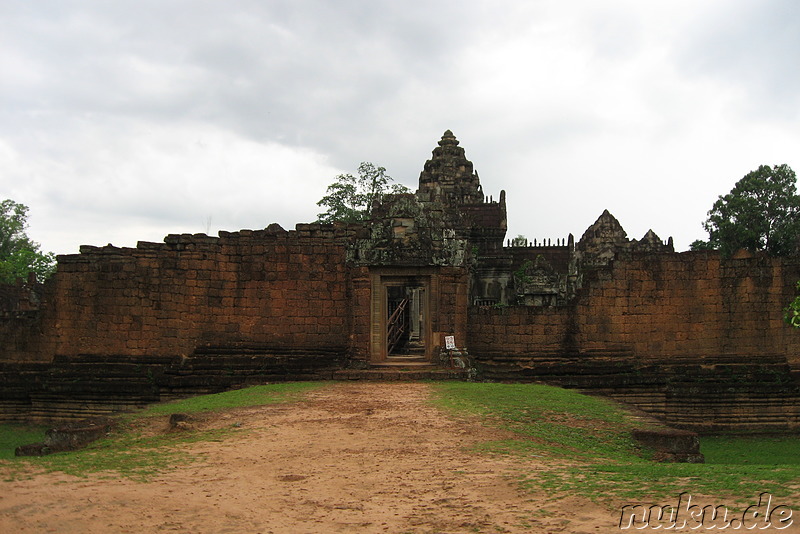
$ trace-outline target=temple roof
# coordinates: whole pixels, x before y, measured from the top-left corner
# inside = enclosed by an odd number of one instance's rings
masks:
[[[466,158],[464,149],[459,146],[459,142],[450,130],[446,130],[432,153],[432,158],[426,162],[419,178],[419,192],[436,194],[443,200],[456,204],[468,204],[483,203],[484,197],[478,175],[474,171],[472,162]]]

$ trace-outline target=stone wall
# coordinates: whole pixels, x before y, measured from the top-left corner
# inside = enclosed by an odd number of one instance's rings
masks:
[[[800,275],[800,259],[772,258],[762,256],[721,259],[718,254],[707,252],[685,252],[676,254],[637,255],[631,260],[613,262],[612,267],[587,274],[576,302],[564,307],[476,307],[470,310],[470,347],[474,352],[514,354],[564,352],[584,352],[618,350],[644,361],[726,354],[786,354],[796,364],[800,365],[800,335],[782,323],[782,309],[795,297],[794,286]]]
[[[31,361],[46,361],[54,354],[55,346],[55,337],[51,334],[45,334],[45,331],[52,332],[52,318],[46,321],[39,313],[33,313],[0,318],[0,362]],[[45,324],[51,324],[50,328],[46,328]]]
[[[330,379],[345,365],[344,354],[339,351],[259,349],[250,345],[230,346],[206,347],[187,357],[133,356],[126,354],[112,354],[101,356],[84,355],[71,357],[58,356],[51,362],[0,362],[0,422],[47,422],[109,415],[116,412],[140,408],[151,403],[195,395],[213,393],[243,386],[280,381]]]
[[[463,348],[466,344],[468,333],[468,316],[467,311],[469,307],[469,274],[465,269],[450,267],[444,267],[439,270],[439,298],[437,303],[438,309],[438,320],[433,324],[434,337],[434,345],[440,347],[444,346],[443,336],[454,335],[457,348]]]
[[[0,328],[3,341],[0,356],[0,420],[60,420],[109,413],[175,397],[218,391],[247,384],[292,379],[332,378],[334,371],[346,366],[351,346],[351,325],[364,305],[369,309],[369,284],[363,289],[345,264],[345,251],[356,230],[345,226],[300,225],[290,233],[276,226],[260,231],[221,232],[218,238],[201,235],[169,235],[163,243],[139,243],[136,248],[82,247],[80,254],[59,257],[58,271],[42,290],[36,309],[25,310],[17,289],[4,300]]]
[[[483,306],[471,308],[469,314],[469,331],[468,348],[474,354],[484,358],[491,356],[506,356],[538,354],[542,355],[564,353],[571,344],[570,324],[574,321],[574,309],[567,307],[545,307],[511,306],[505,307]]]
[[[0,352],[0,362],[21,361],[35,361],[43,359],[45,354],[52,354],[54,350],[55,338],[44,333],[54,330],[54,316],[44,317],[40,310],[51,302],[54,287],[51,279],[47,284],[37,283],[35,274],[31,273],[27,281],[18,278],[16,284],[0,285]]]
[[[785,354],[799,364],[800,336],[782,322],[783,309],[794,297],[794,285],[800,277],[800,258],[787,259],[745,255],[724,260],[715,252],[686,252],[678,254],[639,255],[628,261],[616,261],[610,270],[596,272],[593,280],[584,280],[585,288],[577,303],[577,336],[580,347],[585,350],[623,346],[638,358],[662,360],[683,357],[693,358],[708,355],[732,354],[751,355]]]
[[[350,317],[353,295],[345,265],[345,229],[324,228],[317,225],[298,225],[298,230],[287,232],[279,228],[260,231],[222,232],[218,238],[201,235],[169,235],[163,243],[139,243],[136,248],[82,247],[80,254],[60,257],[50,302],[43,308],[40,320],[54,322],[56,327],[43,332],[49,350],[39,350],[35,359],[49,361],[56,355],[67,357],[81,355],[175,356],[188,355],[204,345],[251,344],[263,348],[347,351],[349,345]]]
[[[632,403],[677,425],[702,431],[749,429],[777,430],[800,429],[800,333],[782,323],[782,309],[794,296],[794,284],[800,277],[800,259],[743,256],[730,259],[708,252],[689,252],[677,254],[640,254],[588,274],[575,302],[568,306],[549,308],[511,307],[474,307],[470,310],[468,347],[485,376],[497,379],[538,380],[605,393]]]

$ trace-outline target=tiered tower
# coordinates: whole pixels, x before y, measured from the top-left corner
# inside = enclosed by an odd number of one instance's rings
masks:
[[[459,142],[450,130],[446,130],[432,154],[432,158],[426,162],[419,178],[419,189],[417,193],[421,200],[438,200],[454,206],[459,205],[484,203],[484,197],[478,175],[474,171],[472,162],[466,159],[464,149],[459,146]]]

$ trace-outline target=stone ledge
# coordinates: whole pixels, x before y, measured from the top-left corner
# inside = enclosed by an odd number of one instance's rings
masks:
[[[81,421],[76,423],[61,426],[47,430],[44,442],[20,446],[15,449],[15,456],[42,456],[58,452],[77,450],[106,435],[112,427],[112,423],[110,419],[101,418]]]
[[[662,429],[654,430],[634,429],[631,433],[634,440],[647,447],[655,450],[654,460],[659,462],[704,463],[704,457],[700,450],[700,443],[698,435],[694,432],[675,429]]]

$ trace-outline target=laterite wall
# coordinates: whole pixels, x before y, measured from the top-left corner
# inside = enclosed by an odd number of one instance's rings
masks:
[[[560,308],[471,308],[469,318],[469,348],[484,376],[496,379],[543,381],[595,391],[629,402],[676,425],[702,431],[759,430],[800,430],[800,333],[782,322],[782,310],[795,296],[795,285],[800,276],[800,260],[762,256],[722,259],[715,253],[689,252],[677,254],[642,255],[588,275],[575,303]]]
[[[761,354],[784,354],[800,365],[800,333],[786,326],[782,319],[782,311],[795,295],[795,285],[800,276],[800,259],[770,258],[765,256],[722,259],[716,253],[700,252],[685,253],[644,255],[627,261],[616,261],[610,269],[587,274],[575,305],[555,308],[500,307],[471,308],[469,319],[469,349],[476,354],[523,354],[565,352],[571,353],[620,351],[640,359],[663,360],[708,355],[739,354],[757,357]]]
[[[799,364],[800,333],[789,328],[783,321],[783,309],[795,296],[795,285],[800,276],[800,259],[771,258],[764,256],[723,259],[716,253],[702,252],[687,252],[678,254],[663,254],[639,257],[629,261],[617,262],[610,271],[598,273],[597,280],[589,280],[576,308],[578,345],[586,350],[619,345],[626,347],[637,357],[659,359],[726,354],[739,354],[754,357],[763,354],[784,354]]]
[[[54,356],[97,355],[162,356],[189,355],[198,347],[207,345],[243,344],[281,349],[347,350],[348,346],[352,294],[346,272],[342,231],[322,230],[313,225],[299,225],[297,231],[247,231],[224,233],[218,238],[201,235],[170,235],[161,243],[140,243],[136,248],[82,247],[80,254],[59,257],[58,271],[52,284],[55,289],[43,311],[43,320],[52,322],[57,327],[44,330],[49,350],[40,352],[37,358],[47,360]]]

